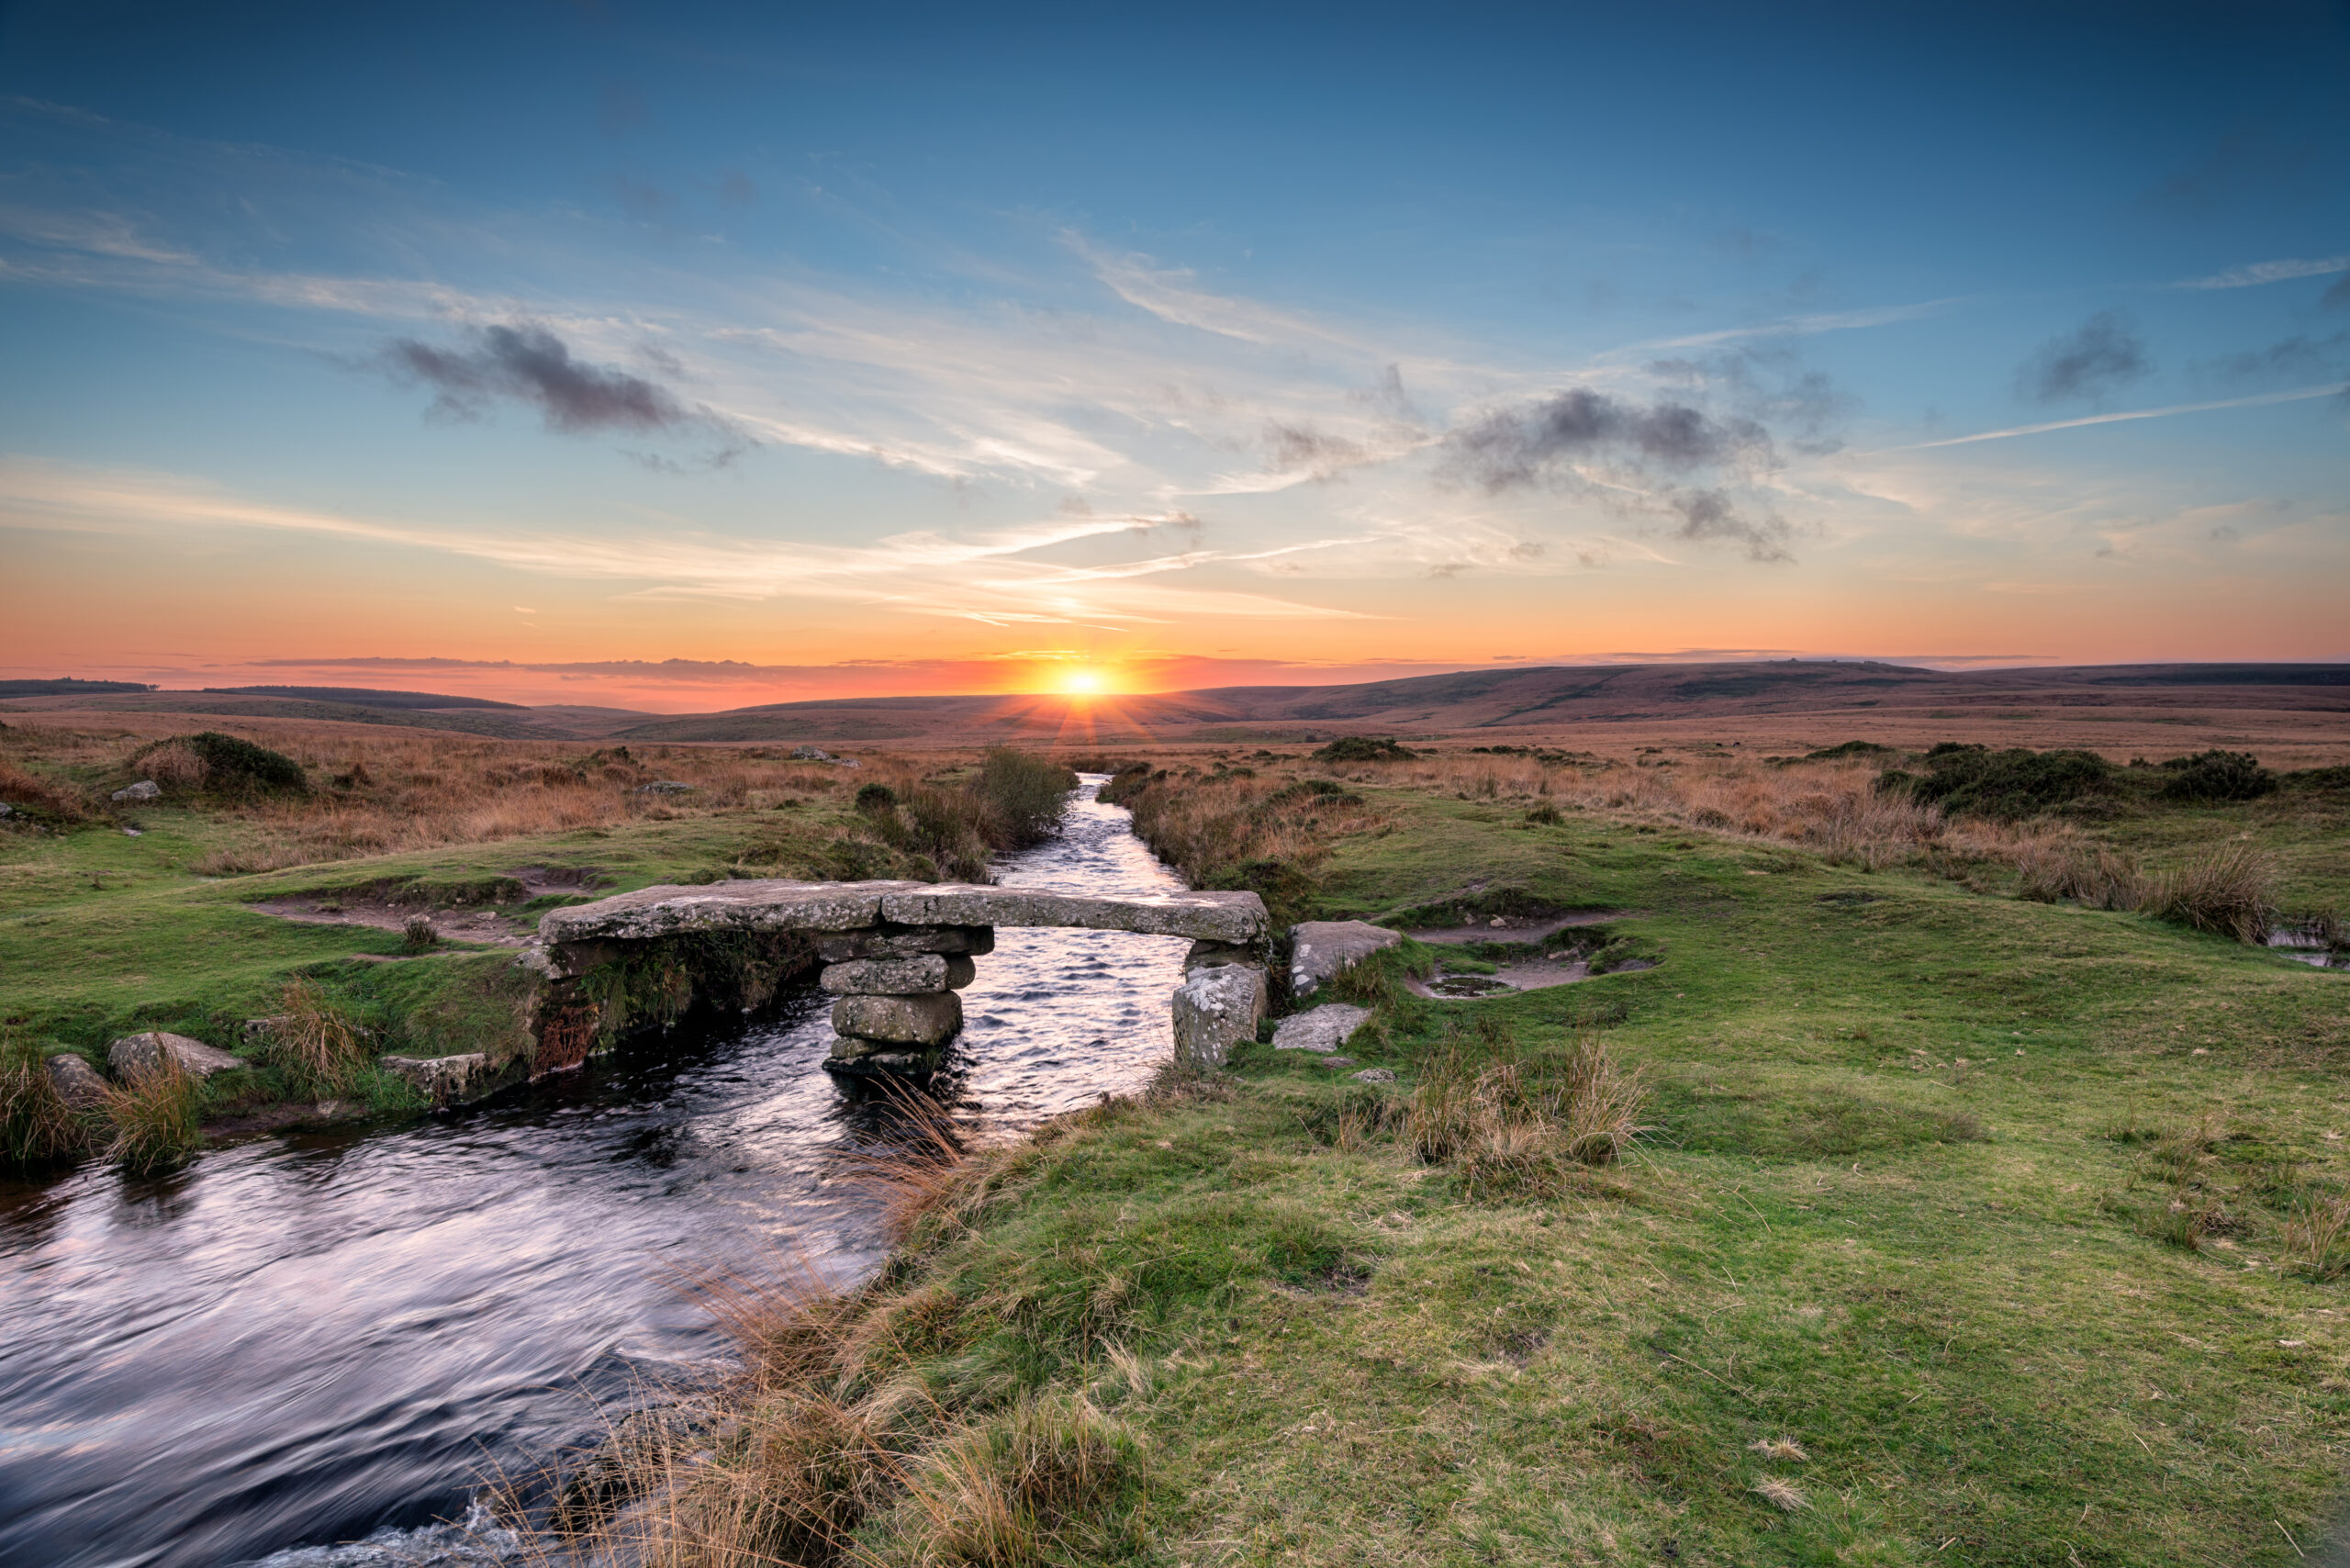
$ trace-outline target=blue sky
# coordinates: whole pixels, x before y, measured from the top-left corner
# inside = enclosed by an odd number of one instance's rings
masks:
[[[2350,9],[2338,6],[1900,8],[1194,9],[1134,21],[1087,11],[580,6],[176,7],[30,4],[0,20],[0,532],[13,562],[0,655],[14,670],[207,681],[256,671],[682,706],[867,689],[1044,684],[1079,664],[1146,686],[1341,677],[1507,660],[1791,652],[1986,659],[2349,658]]]

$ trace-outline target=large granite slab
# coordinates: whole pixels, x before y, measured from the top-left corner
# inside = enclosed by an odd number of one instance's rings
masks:
[[[1176,935],[1222,943],[1245,943],[1262,937],[1268,920],[1262,902],[1252,892],[1184,891],[1123,899],[1080,896],[983,885],[882,881],[852,883],[747,879],[694,887],[655,887],[549,912],[541,921],[541,937],[551,945],[605,940],[637,940],[712,930],[844,932],[889,924],[930,927],[1074,927]]]

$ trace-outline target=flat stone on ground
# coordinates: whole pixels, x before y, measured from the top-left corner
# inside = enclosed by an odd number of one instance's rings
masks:
[[[155,1068],[162,1057],[168,1056],[181,1070],[200,1080],[215,1072],[240,1067],[244,1064],[231,1054],[186,1036],[162,1031],[151,1031],[116,1039],[108,1048],[108,1068],[118,1078]]]
[[[1327,1003],[1281,1020],[1271,1041],[1275,1050],[1302,1050],[1325,1054],[1338,1050],[1371,1015],[1368,1009],[1343,1003]]]
[[[1386,1083],[1395,1081],[1395,1073],[1389,1069],[1372,1068],[1355,1072],[1350,1076],[1356,1081],[1370,1083]]]
[[[918,995],[860,995],[845,997],[834,1005],[832,1019],[836,1034],[888,1044],[930,1047],[945,1044],[959,1028],[963,1020],[960,998],[953,991],[944,991]]]
[[[1303,923],[1292,928],[1291,991],[1294,997],[1306,997],[1348,969],[1376,953],[1402,942],[1402,933],[1358,921]]]
[[[1267,1006],[1266,975],[1262,969],[1238,965],[1220,965],[1195,970],[1172,995],[1172,1013],[1177,1056],[1198,1067],[1222,1066],[1234,1044],[1253,1038]]]

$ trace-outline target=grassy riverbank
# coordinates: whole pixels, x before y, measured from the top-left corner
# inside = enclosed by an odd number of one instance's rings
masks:
[[[103,1070],[108,1042],[139,1030],[166,1029],[239,1054],[243,1064],[204,1083],[196,1113],[216,1126],[265,1125],[308,1107],[325,1116],[413,1111],[424,1103],[406,1082],[366,1065],[339,1075],[332,1093],[245,1025],[285,1013],[291,993],[348,1025],[374,1055],[510,1054],[523,1043],[517,949],[546,908],[640,886],[762,876],[849,879],[984,875],[990,854],[1034,839],[1057,812],[1065,769],[1019,754],[944,753],[916,760],[868,757],[854,767],[776,748],[604,748],[297,723],[240,725],[244,739],[285,760],[293,784],[274,788],[194,767],[168,716],[140,729],[11,725],[0,733],[0,1044],[17,1058],[71,1051]],[[160,775],[160,799],[114,801],[112,792]]]
[[[1211,879],[1279,887],[1304,913],[1408,920],[1557,908],[1616,912],[1606,932],[1659,960],[1654,969],[1481,1002],[1433,1002],[1404,991],[1395,971],[1432,957],[1409,947],[1350,986],[1379,1015],[1349,1054],[1397,1075],[1389,1086],[1251,1047],[1226,1075],[1072,1117],[1031,1144],[892,1177],[906,1244],[879,1279],[849,1297],[730,1299],[750,1369],[700,1434],[638,1447],[639,1471],[662,1474],[663,1562],[2294,1564],[2315,1555],[2342,1503],[2350,1403],[2350,978],[2141,913],[2020,898],[2026,839],[2132,852],[2155,875],[2222,842],[2271,846],[2302,910],[2349,887],[2339,793],[2302,789],[2249,802],[2006,826],[1855,820],[1835,761],[1700,779],[1459,756],[1333,769],[1261,756],[1250,775],[1170,772],[1144,822]],[[1465,1145],[1428,1137],[1429,1118],[1503,1059],[1523,1079],[1595,1057],[1644,1081],[1643,1136],[1612,1164],[1583,1164],[1530,1115]],[[1336,775],[1338,818],[1282,813],[1297,775]],[[1742,791],[1772,831],[1695,828],[1689,817]],[[1304,865],[1259,852],[1281,834]]]

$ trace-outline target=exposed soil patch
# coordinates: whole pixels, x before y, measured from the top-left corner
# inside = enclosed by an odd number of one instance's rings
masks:
[[[1565,930],[1625,918],[1627,911],[1599,911],[1542,916],[1497,915],[1479,923],[1446,928],[1408,930],[1407,935],[1423,943],[1460,946],[1478,943],[1538,944]]]
[[[470,896],[462,905],[434,900],[430,890],[397,883],[376,889],[298,894],[246,905],[254,912],[304,924],[353,925],[399,933],[416,914],[426,913],[442,940],[505,946],[522,946],[536,934],[538,913],[522,913],[524,904],[550,895],[584,892],[604,879],[594,868],[554,868],[525,867],[499,877],[487,902]]]

